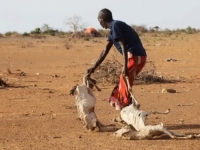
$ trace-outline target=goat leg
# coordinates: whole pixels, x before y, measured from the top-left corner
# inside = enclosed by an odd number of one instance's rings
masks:
[[[191,139],[195,137],[194,135],[186,135],[177,133],[170,131],[163,127],[162,131],[173,139]]]
[[[153,111],[149,112],[148,111],[148,115],[153,114],[168,114],[170,111],[170,109],[168,109],[164,112]]]

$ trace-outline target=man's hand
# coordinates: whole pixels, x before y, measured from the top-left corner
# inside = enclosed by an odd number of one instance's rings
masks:
[[[91,74],[94,73],[95,69],[92,67],[93,68],[89,68],[87,71],[88,76],[89,78]]]
[[[122,74],[126,76],[128,76],[128,71],[127,67],[123,67],[122,70]]]

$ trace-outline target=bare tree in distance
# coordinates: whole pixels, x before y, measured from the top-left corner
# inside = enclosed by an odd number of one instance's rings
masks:
[[[66,25],[73,31],[73,35],[72,35],[73,37],[76,33],[80,33],[84,28],[85,30],[86,25],[87,26],[85,22],[84,24],[82,17],[75,15],[71,17],[67,17],[66,21]]]
[[[73,16],[68,18],[67,21],[67,25],[75,32],[83,30],[86,26],[86,23],[84,23],[82,17],[80,16],[75,15]]]
[[[47,31],[52,30],[52,26],[51,28],[48,24],[44,24],[41,28],[42,32],[43,32]]]

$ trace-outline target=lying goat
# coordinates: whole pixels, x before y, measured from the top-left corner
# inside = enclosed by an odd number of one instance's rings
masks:
[[[123,108],[120,112],[120,117],[126,124],[127,125],[123,127],[114,133],[114,135],[123,139],[137,140],[142,139],[151,139],[165,135],[169,136],[170,138],[177,139],[188,139],[196,137],[200,137],[200,133],[199,135],[183,135],[176,133],[170,131],[165,128],[162,123],[157,125],[145,125],[145,120],[149,114],[157,114],[155,113],[161,114],[165,114],[169,113],[169,110],[163,113],[155,112],[151,112],[149,113],[138,109],[138,103],[132,102],[134,103],[130,105]],[[130,89],[129,84],[129,81],[127,81],[128,88]],[[133,96],[133,94],[131,93],[130,94]],[[130,90],[128,91],[131,92]]]
[[[96,101],[96,99],[90,87],[91,87],[95,86],[99,92],[101,89],[93,82],[96,81],[92,79],[87,77],[88,76],[84,76],[82,85],[78,85],[73,88],[70,92],[71,95],[76,95],[75,101],[76,99],[76,105],[77,109],[78,117],[83,123],[86,129],[93,131],[96,127],[100,131],[106,131],[106,128],[103,127],[114,126],[112,125],[102,125],[98,120],[94,110]]]

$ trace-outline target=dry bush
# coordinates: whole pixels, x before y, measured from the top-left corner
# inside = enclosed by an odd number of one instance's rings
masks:
[[[159,83],[170,83],[173,81],[164,78],[163,76],[156,73],[156,66],[150,61],[148,61],[145,66],[143,70],[138,74],[134,82],[134,84],[144,84]]]
[[[35,39],[39,39],[46,38],[46,36],[39,34],[31,34],[30,37]]]
[[[148,32],[148,30],[146,26],[144,25],[136,26],[138,25],[131,25],[131,27],[139,33],[144,33]]]
[[[85,36],[84,33],[85,32],[74,32],[71,36],[71,38],[81,38]]]
[[[118,83],[120,74],[121,74],[122,69],[122,65],[120,64],[116,61],[114,61],[106,60],[103,64],[99,66],[93,75],[94,78],[98,80],[96,81],[100,83],[105,83],[114,84]]]
[[[186,82],[187,80],[187,79],[183,77],[178,77],[166,75],[164,76],[160,73],[159,75],[156,71],[156,67],[155,64],[151,61],[147,61],[147,62],[144,68],[137,76],[134,82],[134,84],[144,84],[161,83],[171,83],[182,82]]]
[[[168,83],[181,82],[185,82],[186,80],[185,78],[181,77],[175,77],[171,76],[167,77],[163,77],[163,76],[156,73],[156,66],[150,61],[148,61],[143,69],[137,76],[134,82],[134,84],[143,84],[162,83]],[[97,82],[102,83],[113,84],[117,84],[119,81],[119,77],[121,73],[122,69],[122,65],[116,60],[112,61],[110,60],[106,60],[103,64],[98,67],[96,72],[93,75],[94,78],[97,79]]]
[[[3,34],[0,33],[0,38],[3,37]]]
[[[103,29],[99,29],[98,32],[100,35],[98,36],[107,37],[109,35],[110,31],[108,30]]]

